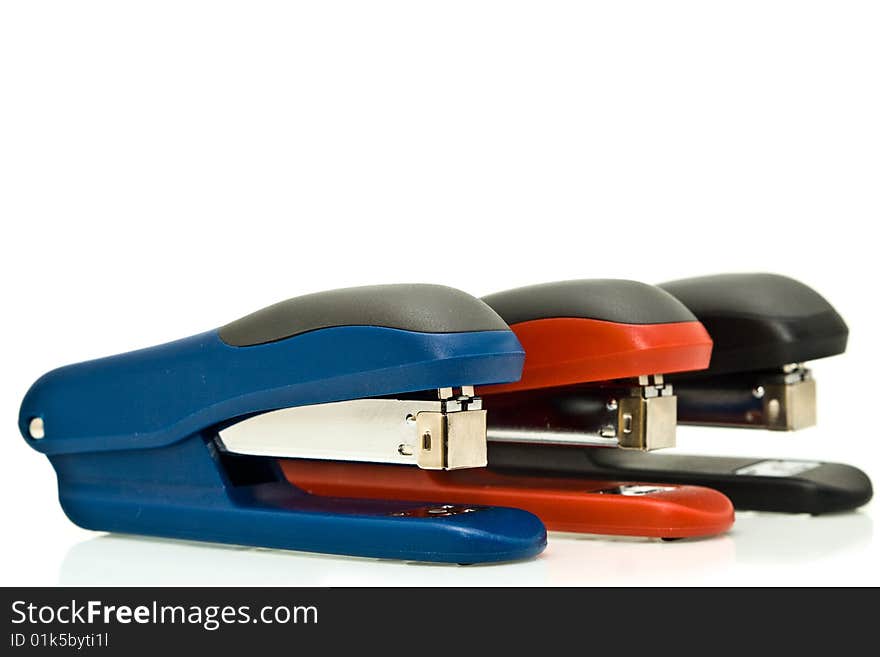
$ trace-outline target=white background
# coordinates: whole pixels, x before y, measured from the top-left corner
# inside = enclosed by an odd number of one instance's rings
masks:
[[[46,459],[28,448],[15,429],[18,405],[29,384],[44,372],[62,364],[147,346],[206,330],[286,297],[349,285],[398,282],[442,282],[479,295],[524,284],[569,278],[616,277],[655,281],[725,271],[775,271],[802,279],[832,301],[851,326],[847,354],[813,364],[820,387],[820,426],[793,435],[702,429],[681,429],[678,443],[691,451],[819,458],[856,463],[880,482],[877,416],[878,327],[875,223],[880,215],[880,8],[873,2],[745,0],[734,2],[413,2],[154,2],[3,2],[0,9],[0,275],[4,301],[0,501],[4,526],[0,584],[655,584],[880,584],[876,502],[857,513],[824,518],[740,513],[734,531],[719,539],[674,543],[553,535],[545,555],[527,563],[484,567],[428,566],[100,535],[69,524],[57,503],[54,474]]]

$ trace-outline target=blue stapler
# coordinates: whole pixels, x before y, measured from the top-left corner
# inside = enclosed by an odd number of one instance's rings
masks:
[[[279,303],[217,329],[160,346],[59,368],[41,377],[24,396],[18,425],[29,446],[47,455],[57,473],[61,505],[72,522],[89,529],[327,553],[436,562],[467,563],[515,560],[536,555],[546,546],[546,533],[539,519],[524,511],[510,508],[321,497],[307,494],[285,481],[276,457],[298,457],[395,463],[439,470],[486,466],[486,413],[472,386],[517,381],[525,354],[507,324],[483,302],[455,289],[429,285],[390,285],[345,289],[309,295]]]

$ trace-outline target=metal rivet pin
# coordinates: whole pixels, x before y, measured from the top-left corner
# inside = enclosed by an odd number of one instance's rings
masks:
[[[42,418],[38,417],[35,417],[30,420],[29,427],[29,433],[31,438],[36,440],[43,439],[45,436],[44,423]]]

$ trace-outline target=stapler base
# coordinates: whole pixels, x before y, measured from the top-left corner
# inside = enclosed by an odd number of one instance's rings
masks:
[[[838,463],[734,457],[726,457],[645,453],[611,449],[544,446],[493,445],[489,453],[490,465],[495,468],[526,470],[543,473],[575,474],[597,478],[640,479],[654,482],[684,484],[709,487],[721,492],[730,498],[737,510],[819,514],[853,510],[867,503],[873,496],[871,481],[864,472],[852,466]]]
[[[87,529],[304,551],[429,562],[470,563],[518,560],[536,555],[546,546],[546,533],[540,521],[529,513],[515,509],[474,506],[449,506],[436,515],[422,503],[333,498],[309,495],[285,481],[272,460],[261,459],[257,467],[227,470],[211,436],[196,434],[178,443],[152,450],[53,455],[50,459],[58,474],[60,501],[65,512],[73,522]]]

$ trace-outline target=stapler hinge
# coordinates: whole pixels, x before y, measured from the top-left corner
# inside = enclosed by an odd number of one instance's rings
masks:
[[[486,415],[480,398],[474,396],[473,387],[466,386],[459,389],[439,388],[436,400],[371,398],[280,409],[248,418],[219,431],[218,442],[221,449],[235,453],[292,458],[373,462],[417,465],[423,469],[446,470],[487,466]]]

